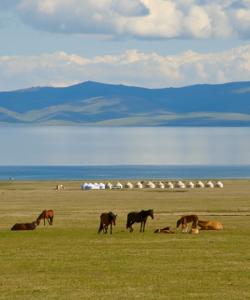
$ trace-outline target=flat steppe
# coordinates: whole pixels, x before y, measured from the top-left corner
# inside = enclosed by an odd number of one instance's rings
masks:
[[[0,181],[0,299],[147,299],[250,299],[250,180],[227,180],[223,189],[163,190],[155,189],[84,191],[80,190],[80,181],[67,181],[63,182],[49,181],[18,181],[8,182]],[[173,234],[156,234],[152,232],[157,228],[169,225],[174,229],[177,220],[182,214],[197,213],[200,219],[221,221],[224,225],[224,231],[203,231],[197,235],[185,234],[180,232]],[[53,226],[40,224],[35,231],[14,232],[9,230],[14,223],[33,221],[43,209],[52,209],[56,212]],[[134,224],[134,233],[130,233],[125,229],[127,212],[150,208],[155,210],[155,219],[148,219],[145,233],[139,233],[139,224]],[[111,210],[119,215],[112,235],[97,234],[100,214]],[[64,190],[56,191],[55,186],[59,183],[65,186]]]

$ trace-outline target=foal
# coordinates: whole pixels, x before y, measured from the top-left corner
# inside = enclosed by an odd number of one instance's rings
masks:
[[[182,216],[179,220],[177,220],[176,228],[178,228],[181,224],[182,226],[182,230],[183,232],[187,232],[188,230],[188,223],[191,223],[192,221],[192,228],[197,228],[198,223],[198,219],[199,220],[197,215],[184,215],[186,216]]]

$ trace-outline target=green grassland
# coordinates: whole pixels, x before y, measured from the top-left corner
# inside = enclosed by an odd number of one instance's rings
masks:
[[[80,181],[59,182],[64,184],[65,190],[55,191],[56,182],[51,181],[23,182],[0,182],[0,299],[146,299],[250,299],[250,181],[244,180],[225,181],[225,189],[164,190],[159,189],[95,191],[80,191]],[[153,231],[157,228],[168,225],[175,229],[176,220],[182,215],[182,214],[197,213],[201,219],[216,219],[224,224],[224,231],[204,231],[197,235],[179,233],[173,234],[154,234]],[[14,222],[32,222],[43,209],[53,209],[55,213],[54,226],[40,224],[35,231],[17,232],[9,231]],[[145,233],[139,233],[139,224],[134,225],[134,233],[129,233],[125,228],[127,212],[135,210],[148,209],[153,208],[155,212],[154,220],[148,219]],[[112,235],[97,234],[100,213],[111,210],[119,215]]]

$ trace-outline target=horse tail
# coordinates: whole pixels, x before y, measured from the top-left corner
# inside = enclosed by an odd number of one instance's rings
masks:
[[[100,224],[98,232],[99,234],[103,229],[103,223],[101,221]]]
[[[130,217],[128,214],[127,218],[126,229],[128,229],[130,227],[131,223]]]

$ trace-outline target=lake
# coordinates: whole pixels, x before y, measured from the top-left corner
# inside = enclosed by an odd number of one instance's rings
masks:
[[[1,141],[0,154],[0,166],[6,167],[28,166],[46,167],[48,173],[48,166],[84,166],[93,167],[102,166],[120,167],[130,166],[157,167],[158,171],[154,170],[153,174],[157,177],[157,172],[161,175],[160,169],[164,167],[195,167],[199,170],[202,166],[208,169],[212,167],[220,168],[224,165],[227,176],[233,178],[233,166],[237,174],[236,178],[240,176],[238,168],[245,169],[242,173],[242,177],[248,177],[247,169],[250,164],[250,139],[249,128],[220,128],[164,127],[100,127],[60,126],[24,127],[2,126],[0,130]],[[3,168],[0,168],[0,178],[3,178]]]

